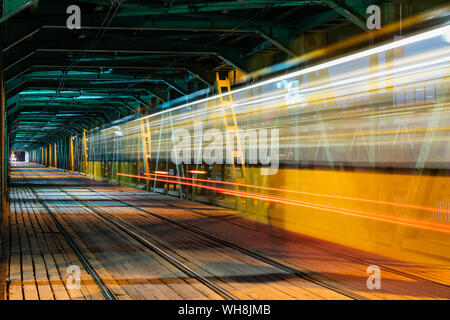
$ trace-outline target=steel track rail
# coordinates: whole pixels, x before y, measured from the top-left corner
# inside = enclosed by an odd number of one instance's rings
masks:
[[[341,253],[335,250],[323,248],[316,244],[308,243],[307,245],[321,251],[347,260],[353,262],[366,266],[373,264],[374,263],[363,258],[356,258],[347,254]],[[444,283],[439,282],[418,276],[383,265],[377,264],[380,268],[382,270],[396,274],[405,277],[418,281],[432,283],[432,284],[441,286],[446,288],[450,288],[450,286]],[[197,212],[195,209],[187,208],[183,207],[182,209],[189,211],[198,215],[205,216],[201,212]],[[179,208],[172,204],[168,203],[169,207]],[[208,216],[214,219],[220,219],[220,217]],[[282,239],[277,234],[273,236]],[[163,203],[165,203],[159,200],[154,200]]]
[[[58,229],[74,252],[77,256],[84,267],[92,277],[98,286],[101,291],[102,295],[108,300],[117,300],[117,298],[113,291],[109,288],[103,280],[98,274],[86,256],[69,234],[64,228],[50,209],[36,192],[33,187],[26,183],[23,183],[34,195],[40,204],[43,206],[50,216]],[[27,179],[22,175],[24,180]]]
[[[122,200],[115,199],[103,193],[98,192],[77,182],[74,182],[79,186],[88,190],[106,197],[112,200],[133,208],[137,210],[155,217],[159,219],[170,223],[182,229],[187,230],[197,235],[200,235],[208,239],[220,244],[236,250],[255,259],[294,275],[320,286],[328,289],[352,299],[357,300],[367,300],[367,298],[343,288],[339,288],[334,285],[326,283],[322,280],[318,279],[314,276],[303,271],[293,268],[269,258],[262,255],[256,252],[235,244],[226,240],[224,240],[210,234],[199,228],[187,225],[161,215],[150,210],[147,210],[134,205]]]
[[[380,268],[382,270],[396,274],[417,281],[426,282],[446,288],[450,288],[450,285],[415,275],[383,265],[377,264]],[[328,249],[324,248],[312,243],[308,243],[307,245],[316,249],[333,255],[365,266],[373,264],[374,263],[363,258],[356,258],[347,254],[344,254],[332,249]],[[171,207],[185,210],[194,213],[198,215],[205,216],[204,214],[193,209],[185,207],[180,208],[173,204],[164,202],[160,200],[153,200],[161,203]],[[207,216],[214,219],[220,219],[220,217],[212,216]],[[273,236],[279,238],[279,236],[275,235]]]
[[[133,231],[116,220],[104,214],[82,200],[79,199],[63,189],[62,187],[57,187],[63,192],[67,194],[74,201],[87,208],[105,220],[109,222],[133,238],[146,247],[154,252],[180,270],[189,276],[194,278],[222,297],[228,300],[238,300],[236,297],[226,290],[217,285],[186,265],[146,239]]]

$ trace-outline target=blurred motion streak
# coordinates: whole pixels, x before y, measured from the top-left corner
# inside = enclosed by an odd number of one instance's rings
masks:
[[[263,190],[267,190],[281,192],[310,195],[320,197],[336,198],[340,199],[356,201],[375,203],[415,209],[433,212],[439,212],[445,213],[449,212],[445,209],[443,209],[411,205],[407,204],[390,202],[386,201],[382,201],[367,199],[355,198],[321,194],[303,192],[292,190],[282,189],[252,185],[224,181],[212,180],[208,180],[196,178],[192,178],[169,175],[167,173],[159,173],[155,174],[149,174],[151,175],[168,177],[177,178],[184,180],[189,180],[208,183],[221,184],[231,185]],[[143,178],[144,177],[122,174],[118,175]],[[208,173],[206,172],[201,170],[201,173]],[[198,173],[196,172],[189,171],[193,173]]]
[[[394,218],[396,217],[369,212],[364,212],[336,207],[305,202],[289,199],[270,196],[264,196],[252,193],[242,192],[237,192],[232,190],[207,186],[203,185],[185,182],[181,182],[173,180],[153,178],[119,173],[120,176],[124,176],[151,180],[198,187],[213,190],[217,192],[249,198],[253,199],[270,201],[299,206],[338,213],[376,220],[391,223],[396,223],[412,227],[414,227],[446,233],[450,233],[450,226],[442,224],[410,219]]]
[[[280,75],[233,89],[229,92],[193,101],[166,102],[150,114],[106,128],[92,130],[74,138],[74,168],[92,178],[136,186],[143,180],[153,182],[145,187],[157,192],[163,192],[234,209],[246,218],[310,236],[380,254],[421,263],[431,263],[447,266],[450,259],[450,227],[448,217],[436,218],[449,215],[448,206],[440,204],[450,199],[450,117],[449,98],[450,26],[446,24],[391,42]],[[224,123],[231,119],[225,108],[233,108],[245,164],[239,180],[233,176],[231,164],[220,162],[208,163],[206,155],[212,149],[222,151],[212,157],[217,160],[229,150]],[[263,150],[259,148],[264,139],[270,145],[273,137],[252,135],[255,129],[278,130],[279,144],[276,149]],[[172,134],[179,129],[188,133],[188,137],[177,144]],[[232,94],[232,103],[222,104],[221,99]],[[180,164],[172,163],[174,153],[178,159],[189,159]],[[259,163],[251,162],[255,155],[268,161]],[[279,171],[269,171],[276,158]],[[218,188],[215,184],[229,186],[234,189]],[[240,157],[230,155],[237,164]]]

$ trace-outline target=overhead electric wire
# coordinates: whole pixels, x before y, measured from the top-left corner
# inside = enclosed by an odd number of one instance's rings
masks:
[[[255,15],[241,23],[232,28],[229,32],[225,32],[221,33],[218,37],[210,42],[203,45],[203,46],[199,47],[198,51],[201,51],[200,50],[208,47],[219,41],[224,39],[234,33],[235,33],[238,28],[251,22],[264,13],[267,13],[267,10],[272,9],[272,7],[266,7]],[[177,58],[173,60],[172,61],[172,62],[166,65],[165,68],[168,68],[185,59],[186,58]],[[151,79],[154,74],[155,73],[150,73],[150,74],[141,79],[141,81],[145,81],[146,80]],[[133,82],[135,83],[129,85],[128,88],[132,88],[139,82]]]
[[[116,14],[123,0],[118,0],[113,2],[108,11],[105,17],[102,22],[101,26],[93,40],[88,45],[83,52],[81,52],[61,74],[59,85],[51,99],[47,102],[43,110],[46,111],[47,107],[57,98],[64,87],[66,79],[65,80],[65,75],[77,65],[81,59],[87,55],[90,49],[91,49],[101,40]],[[114,4],[118,4],[110,17],[109,18],[112,8],[113,10]],[[44,140],[47,136],[43,139],[38,140],[38,142]]]

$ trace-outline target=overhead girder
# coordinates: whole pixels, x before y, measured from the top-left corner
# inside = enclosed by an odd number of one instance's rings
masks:
[[[50,119],[49,123],[44,121],[40,127],[35,127],[35,132],[39,135],[40,133],[39,141],[43,141],[49,137],[60,132],[64,132],[68,128],[76,128],[80,134],[84,129],[94,128],[93,127],[101,125],[103,122],[96,120],[92,117],[85,117],[83,118],[78,118],[77,121],[70,119],[71,121],[62,122],[55,126],[56,130],[43,130],[43,128],[51,126]],[[10,133],[13,137],[17,133],[15,128],[12,128]],[[28,127],[25,132],[31,132],[34,130]],[[27,140],[35,140],[28,138],[27,136]],[[44,136],[41,135],[44,133]]]
[[[22,77],[21,82],[25,79],[31,79],[58,80],[62,77],[67,80],[90,81],[94,82],[103,81],[139,81],[143,82],[147,81],[158,82],[163,82],[171,83],[179,81],[184,81],[184,77],[178,77],[171,75],[165,76],[162,79],[162,75],[156,74],[157,78],[144,77],[146,75],[130,75],[115,73],[101,73],[82,71],[72,70],[68,72],[55,70],[53,71],[31,71],[21,76]],[[13,80],[18,77],[6,80],[6,86]]]
[[[158,88],[152,88],[150,89],[146,88],[145,90],[150,94],[154,96],[160,100],[164,102],[166,102],[167,97],[167,93],[164,89],[162,90]]]
[[[362,30],[364,31],[368,31],[365,20],[362,16],[361,14],[351,7],[347,5],[342,1],[338,0],[326,0],[328,6],[344,17]],[[367,5],[363,7],[367,7],[369,5]]]
[[[180,94],[185,94],[188,88],[184,86],[182,79],[156,79],[136,80],[129,76],[119,75],[108,75],[104,74],[94,80],[86,75],[65,75],[66,83],[65,88],[74,88],[80,90],[99,90],[99,95],[103,96],[101,100],[99,98],[98,103],[113,102],[117,100],[136,100],[136,91],[143,92],[142,83],[151,84],[152,90],[152,94],[160,98],[159,94],[155,93],[156,89],[154,84],[175,88]],[[25,75],[18,79],[14,79],[15,83],[7,83],[7,98],[10,99],[20,92],[31,87],[35,89],[42,88],[49,88],[54,89],[58,87],[61,73],[60,72],[53,75],[48,75],[41,73]],[[128,93],[121,97],[117,97],[108,91],[113,83],[116,90],[121,89]],[[67,98],[63,96],[58,96],[57,100],[66,100],[71,101],[71,98]],[[50,97],[56,96],[53,93]],[[148,89],[148,84],[144,86]],[[134,85],[130,86],[131,82]]]
[[[15,96],[14,102],[35,102],[44,99],[50,95],[59,94],[54,100],[66,101],[70,101],[77,100],[81,102],[84,100],[92,100],[93,103],[96,103],[97,99],[104,101],[114,100],[119,99],[128,99],[131,97],[125,93],[113,93],[109,92],[104,94],[103,93],[100,99],[99,93],[84,92],[76,91],[63,91],[49,90],[48,92],[42,91],[44,92],[38,91],[33,92],[27,91],[19,93],[21,97]]]
[[[59,104],[44,105],[40,104],[20,104],[15,106],[8,111],[7,115],[8,119],[17,117],[17,115],[24,111],[50,111],[54,110],[55,115],[58,114],[64,114],[64,112],[68,112],[77,113],[89,111],[94,114],[94,115],[100,111],[115,112],[122,114],[127,114],[128,112],[133,110],[133,107],[125,103],[111,103],[106,106],[102,104],[79,105],[75,105],[59,103]]]
[[[49,137],[42,140],[44,143],[51,144],[61,141],[68,137],[70,137],[71,136],[64,132],[60,133],[56,133],[53,135]]]
[[[339,0],[326,0],[282,1],[247,1],[244,2],[240,1],[229,1],[225,2],[221,1],[201,3],[177,4],[164,8],[157,6],[153,6],[150,4],[143,4],[123,3],[122,8],[117,14],[118,17],[139,16],[151,15],[152,16],[178,14],[196,14],[204,12],[219,12],[225,10],[229,11],[232,10],[265,9],[280,7],[301,7],[314,5],[319,6],[328,7],[335,10],[357,26],[362,28],[360,14],[343,1]],[[86,0],[84,1],[107,4],[105,0]],[[361,5],[361,1],[355,3]],[[367,30],[364,25],[363,30]],[[369,2],[365,7],[370,4]]]
[[[42,49],[61,49],[67,51],[73,50],[87,52],[91,51],[130,52],[165,52],[195,54],[203,55],[208,54],[225,54],[230,52],[242,54],[246,52],[239,48],[233,48],[229,46],[222,45],[215,43],[210,43],[190,41],[156,40],[149,38],[137,41],[133,38],[123,39],[118,42],[105,36],[101,39],[97,40],[92,50],[86,50],[93,40],[87,37],[82,39],[77,38],[73,39],[69,38],[60,32],[59,35],[49,39],[47,34],[44,39],[37,39],[34,37],[11,48],[7,52],[14,56],[23,48]],[[27,54],[31,53],[34,50],[29,50]],[[5,63],[10,64],[9,58]]]
[[[25,79],[18,79],[20,80],[6,86],[6,98],[9,99],[19,93],[25,90],[30,89],[54,89],[58,87],[56,80],[50,81],[45,81]],[[123,84],[119,86],[116,86],[112,89],[104,85],[99,84],[95,84],[89,85],[84,81],[82,82],[72,82],[64,86],[64,90],[76,90],[104,92],[109,89],[112,93],[115,90],[122,90],[129,93],[130,95],[134,95],[138,92],[146,92],[145,89],[138,86],[135,86],[131,88]]]
[[[58,71],[65,67],[60,68],[56,67],[43,66],[39,68],[32,67],[25,70],[15,76],[8,79],[7,84],[8,84],[17,78],[45,78],[49,80],[59,78],[60,80],[63,75],[65,79],[71,79],[76,80],[83,79],[84,81],[89,80],[95,81],[102,78],[105,73],[92,68],[81,68],[83,67],[73,68],[69,73]],[[113,80],[126,80],[135,81],[141,79],[150,78],[163,82],[165,81],[170,82],[184,81],[179,85],[184,88],[183,91],[187,91],[188,86],[184,83],[190,74],[186,73],[172,73],[172,74],[159,70],[154,70],[152,69],[143,74],[146,70],[140,69],[136,69],[135,72],[130,71],[124,72],[115,68],[114,71],[110,69],[111,78],[114,74],[118,77],[124,77],[119,79],[112,79]],[[55,72],[59,72],[60,73],[55,76]],[[78,79],[75,75],[79,75]],[[45,70],[47,71],[40,71]]]
[[[160,7],[157,11],[166,16],[160,16],[157,20],[144,17],[133,17],[132,21],[123,18],[118,15],[113,20],[108,30],[126,30],[147,31],[151,30],[168,31],[188,31],[229,32],[234,34],[239,33],[256,33],[290,55],[296,55],[286,45],[285,39],[289,39],[292,35],[297,34],[299,29],[304,29],[305,24],[299,22],[293,26],[264,21],[253,21],[250,23],[243,24],[241,19],[233,20],[233,16],[226,15],[216,16],[209,19],[194,19],[183,16],[172,16]],[[287,2],[275,1],[256,1],[252,3],[247,2],[227,2],[223,3],[241,10],[245,8],[260,7],[296,6],[310,4],[327,6],[338,12],[353,21],[356,25],[361,26],[361,21],[355,18],[357,15],[340,1],[291,1]],[[16,45],[34,36],[45,29],[57,29],[67,31],[65,24],[65,16],[46,16],[45,20],[41,17],[37,16],[33,26],[22,34],[19,39],[15,39],[4,48],[6,52]],[[83,31],[99,28],[100,22],[104,19],[104,14],[86,15],[91,26],[83,25]],[[215,8],[220,8],[221,2],[216,3],[202,4],[199,6],[206,11],[215,11]],[[188,9],[189,5],[184,9],[186,12],[199,14],[200,11]],[[146,11],[141,8],[138,14],[142,14]],[[130,4],[121,3],[122,7]],[[57,25],[43,25],[50,23]],[[39,19],[42,19],[42,23],[39,23]],[[234,66],[239,67],[237,63]],[[138,4],[141,7],[142,3]]]
[[[148,72],[151,71],[182,71],[188,74],[193,75],[201,81],[210,86],[214,85],[214,78],[212,72],[207,72],[208,68],[213,70],[214,66],[202,66],[205,68],[200,68],[194,63],[188,62],[184,60],[175,63],[172,61],[159,59],[155,61],[150,61],[151,56],[141,57],[131,63],[129,58],[125,65],[115,57],[105,58],[101,61],[81,61],[71,68],[74,70],[87,69],[115,69],[122,73],[125,70],[130,70],[131,72],[144,71]],[[31,60],[27,66],[31,68],[40,68],[50,70],[58,69],[60,70],[69,67],[70,63],[69,61],[50,59],[29,59]]]
[[[65,103],[69,103],[75,107],[85,108],[94,107],[100,107],[103,105],[114,105],[118,103],[125,103],[123,102],[129,99],[122,99],[115,97],[106,98],[102,98],[97,100],[91,99],[85,99],[81,98],[76,100],[80,101],[74,101],[74,98],[70,98],[60,97],[49,96],[47,97],[34,98],[34,100],[26,99],[15,105],[14,107],[17,107],[21,105],[26,106],[33,106],[46,105],[47,108],[65,106]],[[84,102],[81,100],[86,100]]]
[[[199,51],[177,50],[173,48],[157,48],[154,46],[151,50],[147,47],[135,47],[132,49],[125,46],[115,49],[111,44],[109,47],[101,47],[101,49],[92,49],[88,50],[76,48],[76,46],[69,44],[65,46],[59,46],[55,45],[44,48],[34,50],[33,52],[24,53],[19,60],[9,61],[4,65],[10,66],[11,64],[19,64],[21,59],[27,59],[37,52],[42,52],[55,53],[59,52],[72,53],[77,53],[81,54],[86,53],[92,54],[93,53],[102,53],[138,54],[175,55],[179,57],[185,57],[206,56],[215,57],[219,60],[226,63],[244,73],[249,73],[244,58],[245,52],[238,52],[226,51],[226,48],[222,48],[223,51]],[[14,55],[15,58],[18,55]],[[169,67],[172,65],[166,65]]]
[[[45,102],[34,102],[30,101],[30,102],[19,104],[8,110],[8,119],[14,119],[14,121],[24,119],[24,114],[28,114],[31,112],[39,112],[39,119],[46,118],[54,119],[56,117],[60,116],[59,121],[69,119],[64,114],[68,112],[81,116],[84,114],[88,113],[92,116],[98,116],[99,113],[104,115],[107,112],[111,112],[115,111],[119,108],[124,108],[124,110],[130,108],[127,106],[122,107],[116,103],[105,104],[100,102],[95,103],[92,101],[88,103],[79,103],[75,104],[70,102],[71,101],[65,102],[53,103],[49,105],[45,105]],[[106,120],[110,120],[109,116],[104,119]],[[35,118],[31,118],[35,121]]]
[[[248,0],[243,3],[239,1],[215,1],[198,3],[178,4],[170,4],[164,7],[160,5],[158,6],[147,3],[143,3],[137,4],[124,2],[121,10],[116,14],[119,16],[130,16],[153,15],[182,14],[189,13],[211,12],[213,11],[253,9],[259,9],[271,7],[286,7],[310,5],[314,4],[319,5],[323,5],[325,1],[319,0],[282,1],[276,1],[260,0],[254,1]],[[91,2],[106,5],[108,2],[104,0],[83,0],[86,2]]]
[[[186,87],[181,79],[148,79],[144,80],[122,75],[113,75],[103,74],[101,78],[91,79],[87,76],[77,75],[66,75],[66,80],[65,89],[72,88],[86,90],[99,89],[109,90],[113,83],[115,90],[120,89],[133,91],[145,88],[151,91],[153,95],[161,99],[165,95],[158,90],[160,86],[173,88],[180,94],[186,93],[188,88]],[[58,87],[61,78],[57,76],[53,76],[48,77],[44,75],[34,74],[23,76],[18,79],[14,79],[14,83],[7,83],[6,94],[7,98],[10,98],[21,91],[31,87],[36,88],[49,88],[54,89]],[[129,98],[135,100],[136,93],[132,93]],[[104,93],[105,97],[108,97],[108,93]]]
[[[37,119],[35,115],[31,116],[20,115],[19,118],[15,120],[11,127],[10,135],[14,137],[15,135],[19,135],[24,138],[25,136],[28,141],[40,141],[47,136],[55,133],[55,130],[45,130],[45,128],[52,128],[50,127],[59,128],[63,125],[65,126],[69,121],[59,122],[51,122],[55,115],[46,115],[48,116],[38,118]],[[86,115],[83,117],[78,117],[75,119],[71,118],[70,121],[71,127],[66,128],[73,133],[74,128],[79,131],[83,129],[89,127],[84,123],[87,119]],[[22,129],[26,128],[26,130]]]
[[[88,106],[61,104],[56,105],[53,112],[51,111],[52,109],[47,106],[39,105],[32,105],[20,104],[9,110],[7,114],[8,118],[12,117],[22,112],[45,111],[49,111],[56,114],[58,113],[62,114],[65,112],[69,112],[75,113],[84,112],[95,109],[95,112],[100,111],[113,111],[116,109],[112,106],[95,105],[95,107],[92,105]]]
[[[32,81],[28,80],[28,81],[21,83],[21,85],[10,89],[7,96],[10,97],[19,92],[26,89],[54,89],[56,81],[51,82],[47,81],[45,82]],[[102,90],[108,87],[106,84],[94,84],[90,85],[85,83],[73,83],[69,86],[66,86],[65,89],[76,88],[76,87],[81,88],[84,90]],[[136,89],[145,90],[141,92],[145,92],[145,95],[151,94],[157,96],[153,93],[149,92],[150,87],[144,86],[145,84],[138,83],[133,89],[135,90],[130,90],[130,96],[135,97],[136,93]],[[116,89],[120,86],[121,90],[126,90],[129,86],[125,83],[120,83],[115,85]],[[151,88],[154,92],[157,86],[153,86]]]
[[[30,121],[35,125],[40,124],[50,125],[53,123],[59,123],[57,124],[65,123],[69,121],[77,120],[84,121],[91,121],[94,119],[99,118],[104,120],[103,123],[109,120],[102,116],[98,115],[102,113],[91,112],[84,114],[80,114],[74,117],[68,117],[65,119],[55,119],[56,114],[50,118],[43,119],[40,121],[35,121],[36,116],[34,116],[34,119],[27,120],[27,118],[19,118],[13,121],[10,125],[10,133],[14,133],[16,129],[20,130],[21,125],[24,123],[31,124]],[[100,121],[97,120],[93,122],[97,122],[99,123],[103,121]],[[92,116],[92,119],[88,119],[91,118]]]
[[[162,71],[166,70],[162,67],[148,67],[150,68],[142,67],[114,67],[110,66],[114,69],[114,74],[124,75],[124,76],[133,74],[134,69],[134,73],[146,71],[145,75],[141,73],[140,78],[150,77],[156,80],[151,82],[161,82],[173,87],[182,94],[190,93],[191,91],[189,86],[186,80],[187,80],[189,76],[196,76],[203,84],[203,86],[209,87],[214,85],[212,73],[209,75],[201,70],[197,71],[204,74],[200,75],[194,71],[188,70],[185,68],[173,68],[173,70],[184,70],[184,74],[165,75]],[[64,69],[66,65],[61,65],[59,66],[34,66],[28,69],[27,68],[27,73],[39,72],[39,70],[47,70],[52,71]],[[92,71],[94,67],[88,67],[78,66],[72,69],[74,71]],[[26,73],[22,72],[22,76],[26,76]],[[129,71],[124,74],[123,70]],[[11,80],[18,78],[14,77]]]
[[[290,35],[295,31],[295,27],[291,28],[287,26],[264,22],[243,24],[241,19],[234,19],[220,20],[216,18],[210,20],[206,19],[190,18],[180,17],[167,19],[161,18],[157,20],[140,17],[135,17],[131,20],[118,18],[114,18],[110,26],[102,29],[111,31],[147,31],[202,32],[226,33],[235,35],[242,34],[253,35],[268,40],[282,51],[291,56],[297,55],[292,50],[288,48],[288,40]],[[15,39],[7,41],[4,52],[8,51],[27,40],[47,30],[58,30],[67,32],[67,28],[65,24],[66,17],[49,17],[45,19],[37,17],[37,21]],[[83,25],[82,31],[72,31],[72,33],[79,32],[84,32],[87,30],[98,30],[102,24],[103,15],[86,19],[90,21],[90,25]],[[15,27],[13,22],[11,28]]]
[[[10,54],[6,56],[5,68],[10,68],[16,64],[22,63],[27,59],[31,57],[37,52],[64,52],[81,53],[88,52],[89,54],[96,53],[111,53],[134,54],[138,53],[142,54],[177,55],[181,57],[186,56],[213,56],[225,62],[238,69],[242,72],[247,73],[245,62],[242,58],[246,52],[236,48],[234,51],[229,46],[215,46],[202,43],[195,43],[188,41],[182,43],[171,41],[161,42],[163,41],[155,41],[147,43],[143,41],[136,42],[124,41],[115,42],[106,40],[100,41],[96,45],[94,49],[88,50],[82,49],[88,47],[89,41],[55,41],[53,38],[50,42],[43,41],[37,42],[31,41],[11,46],[7,50]]]

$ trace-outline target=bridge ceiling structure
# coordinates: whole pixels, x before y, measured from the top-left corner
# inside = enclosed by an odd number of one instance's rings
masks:
[[[92,0],[75,1],[57,0],[20,1],[25,4],[17,14],[1,17],[3,37],[3,65],[8,135],[12,149],[31,149],[54,142],[64,136],[73,135],[140,111],[143,105],[149,107],[167,99],[167,91],[173,99],[214,85],[215,72],[237,70],[245,74],[252,73],[249,61],[256,56],[271,56],[273,61],[280,62],[300,54],[291,44],[292,40],[308,32],[318,32],[341,25],[350,25],[356,32],[364,32],[363,14],[368,1],[309,0],[301,1],[183,1],[130,0],[116,1]],[[66,12],[69,5],[78,5],[81,10],[81,29],[68,30],[66,23],[70,15]],[[259,68],[267,67],[260,63]]]

